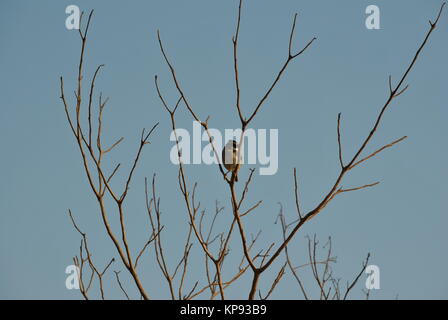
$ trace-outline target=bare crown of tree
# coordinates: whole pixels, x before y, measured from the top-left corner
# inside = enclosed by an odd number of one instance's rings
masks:
[[[155,254],[155,262],[167,284],[171,299],[191,299],[204,296],[226,298],[225,290],[240,279],[243,274],[250,272],[252,279],[247,291],[248,299],[255,299],[257,292],[260,299],[268,299],[288,269],[306,300],[310,298],[298,273],[299,268],[309,266],[316,281],[320,299],[346,299],[366,268],[370,255],[364,260],[360,273],[342,290],[338,279],[333,276],[331,265],[336,260],[332,255],[331,238],[326,246],[327,254],[321,261],[316,254],[318,242],[315,237],[308,240],[309,263],[294,267],[287,247],[304,224],[317,215],[338,195],[372,187],[380,182],[375,182],[353,187],[343,187],[342,182],[348,173],[382,152],[408,138],[404,136],[389,143],[369,154],[363,154],[367,146],[377,131],[387,110],[393,101],[408,89],[406,80],[437,24],[444,8],[443,2],[434,22],[429,21],[429,29],[409,64],[395,85],[390,75],[388,79],[389,94],[366,137],[352,156],[344,156],[341,132],[341,113],[337,117],[335,132],[338,148],[339,174],[319,203],[307,212],[302,212],[299,194],[297,170],[293,169],[293,189],[296,212],[296,218],[288,223],[281,207],[278,216],[281,227],[281,238],[279,244],[273,244],[254,252],[260,233],[249,239],[244,224],[244,218],[260,209],[261,200],[251,205],[246,205],[246,196],[253,179],[254,170],[250,169],[240,191],[236,189],[235,172],[228,178],[221,164],[217,166],[227,186],[230,197],[232,218],[219,232],[215,232],[215,220],[226,209],[217,202],[209,227],[204,227],[205,213],[197,199],[198,182],[189,182],[184,164],[180,161],[178,168],[178,185],[185,207],[188,219],[186,240],[182,242],[183,252],[174,268],[169,267],[162,237],[165,231],[161,218],[160,198],[156,191],[156,175],[149,184],[145,177],[146,208],[151,231],[145,243],[136,252],[131,246],[127,237],[125,221],[125,203],[134,174],[142,153],[158,123],[149,130],[142,130],[137,150],[120,191],[112,187],[111,181],[122,165],[118,163],[110,173],[105,172],[103,162],[108,154],[123,141],[122,137],[108,147],[103,147],[102,134],[103,112],[108,101],[99,95],[97,105],[94,101],[95,81],[103,65],[98,66],[93,75],[87,93],[87,102],[83,98],[83,71],[84,53],[93,12],[89,14],[85,28],[80,24],[79,35],[82,43],[78,69],[75,107],[70,107],[64,94],[64,81],[60,77],[60,93],[67,119],[80,153],[88,184],[96,199],[103,225],[118,254],[119,259],[138,290],[139,297],[150,300],[150,294],[143,284],[138,267],[141,258],[152,246]],[[293,48],[298,14],[294,14],[289,39],[285,49],[285,60],[268,88],[250,110],[243,109],[240,102],[241,91],[239,78],[238,49],[243,0],[239,0],[235,32],[232,38],[233,50],[233,69],[235,85],[235,110],[241,125],[242,135],[254,120],[290,64],[308,50],[317,39],[313,38],[297,51]],[[219,159],[209,128],[210,116],[204,120],[196,113],[177,76],[175,68],[165,49],[159,30],[157,32],[159,46],[178,96],[177,102],[171,107],[160,90],[157,75],[154,79],[156,92],[169,117],[172,129],[176,130],[176,113],[181,107],[185,107],[192,119],[198,121],[208,135],[215,157]],[[94,263],[86,234],[80,229],[69,209],[69,215],[74,227],[81,236],[80,254],[74,257],[74,263],[80,269],[79,280],[81,293],[87,300],[94,280],[98,279],[101,299],[105,298],[103,278],[114,262],[114,257],[101,269]],[[235,233],[239,239],[242,256],[234,274],[226,280],[223,275],[224,262],[229,255],[231,240]],[[192,246],[196,241],[205,258],[205,273],[193,273],[189,268]],[[261,276],[283,257],[284,261],[278,264],[279,268],[273,281],[264,296],[258,288]],[[113,202],[118,214],[119,230],[114,230],[109,221],[109,210],[106,204],[106,198]],[[118,286],[127,299],[131,298],[119,277],[120,272],[115,270],[115,278]],[[194,281],[190,289],[185,288],[188,277],[205,279]],[[81,119],[81,111],[85,107],[87,119]],[[176,142],[179,160],[181,156],[177,135]],[[95,112],[97,127],[95,127],[92,118]]]

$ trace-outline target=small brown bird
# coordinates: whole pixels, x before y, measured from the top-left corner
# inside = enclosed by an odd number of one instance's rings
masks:
[[[222,160],[225,168],[230,171],[230,172],[235,173],[235,180],[237,183],[238,179],[238,178],[237,174],[240,167],[240,162],[238,159],[238,145],[236,141],[234,140],[230,140],[225,146],[222,151]]]

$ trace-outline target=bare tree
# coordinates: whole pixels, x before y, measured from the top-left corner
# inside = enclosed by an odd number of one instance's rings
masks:
[[[326,246],[327,256],[321,261],[316,256],[318,242],[315,237],[308,241],[308,263],[298,267],[293,265],[288,246],[304,224],[321,212],[335,197],[341,194],[373,187],[380,182],[375,182],[353,187],[342,187],[343,180],[349,172],[385,150],[404,140],[406,136],[397,139],[369,154],[363,153],[379,127],[386,111],[393,101],[407,90],[406,79],[436,27],[444,7],[443,2],[434,22],[430,21],[430,28],[411,61],[395,85],[389,75],[389,95],[365,138],[352,156],[344,156],[341,132],[341,116],[339,112],[336,123],[336,133],[340,171],[328,191],[315,207],[307,212],[301,210],[297,172],[295,167],[293,173],[293,187],[297,217],[288,223],[281,208],[279,215],[282,239],[278,245],[274,243],[257,251],[253,250],[261,232],[249,239],[244,224],[244,217],[257,211],[262,201],[246,206],[246,197],[253,178],[254,169],[250,169],[241,192],[237,192],[235,171],[229,178],[219,161],[219,154],[209,128],[210,115],[204,120],[196,113],[177,76],[174,65],[168,55],[158,30],[158,42],[163,59],[168,67],[175,90],[178,96],[176,103],[170,105],[160,89],[157,76],[155,76],[155,87],[163,107],[168,114],[172,130],[176,134],[176,117],[180,108],[185,107],[189,115],[202,126],[208,136],[214,155],[218,161],[217,167],[227,186],[232,210],[232,219],[216,233],[215,220],[226,210],[216,201],[213,217],[208,226],[204,226],[205,212],[197,198],[198,182],[188,179],[177,135],[176,142],[179,163],[178,170],[178,186],[183,199],[188,219],[187,236],[182,242],[183,252],[177,264],[172,268],[167,261],[162,236],[165,230],[161,220],[160,198],[156,191],[156,175],[152,177],[150,188],[145,178],[146,208],[151,231],[141,249],[136,251],[130,246],[126,232],[124,203],[143,149],[147,144],[158,123],[150,131],[142,130],[137,151],[120,192],[111,187],[111,180],[120,168],[120,162],[111,173],[105,173],[103,162],[105,156],[122,142],[123,138],[119,139],[108,148],[103,147],[101,138],[103,111],[108,100],[99,95],[97,112],[98,120],[97,129],[92,123],[95,80],[103,65],[97,67],[90,82],[87,103],[87,119],[81,119],[81,111],[83,104],[83,68],[84,52],[93,11],[89,14],[86,27],[80,29],[81,49],[78,71],[75,107],[70,108],[65,97],[63,77],[60,78],[60,91],[68,122],[80,152],[83,165],[89,185],[98,203],[103,225],[118,254],[119,258],[133,281],[142,299],[150,299],[150,294],[145,290],[137,269],[140,259],[149,248],[153,247],[156,263],[166,281],[171,299],[191,299],[203,296],[208,293],[210,300],[219,297],[225,300],[228,287],[239,280],[243,274],[250,271],[252,280],[248,290],[248,299],[255,299],[257,291],[260,299],[268,299],[289,269],[305,299],[311,298],[298,272],[301,267],[310,266],[321,299],[346,299],[360,278],[368,263],[370,254],[363,263],[360,273],[342,290],[340,280],[334,277],[331,266],[336,261],[332,255],[331,238]],[[279,82],[288,66],[308,50],[317,38],[312,38],[299,51],[294,51],[293,44],[298,14],[294,14],[284,62],[268,88],[249,112],[241,107],[240,100],[241,90],[239,80],[238,49],[243,0],[239,0],[235,32],[233,39],[233,65],[235,85],[235,110],[241,124],[240,151],[244,135]],[[88,292],[95,277],[99,281],[101,298],[104,299],[103,276],[112,264],[114,258],[100,271],[94,263],[87,242],[87,235],[80,230],[69,210],[72,223],[82,238],[79,255],[74,260],[80,271],[80,292],[88,300]],[[231,239],[236,233],[241,243],[241,261],[233,275],[226,280],[223,275],[223,267],[230,250]],[[188,267],[193,243],[197,243],[204,257],[204,274],[193,274]],[[263,295],[258,288],[261,276],[283,257],[285,257],[268,291]],[[112,199],[119,217],[119,236],[109,224],[109,213],[105,205],[105,197]],[[188,275],[205,278],[204,284],[198,279],[189,290],[185,288]],[[130,298],[120,280],[119,272],[115,270],[116,282],[126,298]],[[92,272],[85,281],[84,269],[86,262]],[[82,128],[86,123],[87,129]],[[367,299],[370,293],[366,292]]]

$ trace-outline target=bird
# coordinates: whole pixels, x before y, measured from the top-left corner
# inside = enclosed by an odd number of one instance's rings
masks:
[[[238,145],[236,141],[234,140],[229,140],[227,144],[224,147],[222,151],[222,160],[225,168],[230,172],[235,173],[235,180],[237,183],[238,179],[238,175],[237,174],[240,167],[240,162],[238,159]]]

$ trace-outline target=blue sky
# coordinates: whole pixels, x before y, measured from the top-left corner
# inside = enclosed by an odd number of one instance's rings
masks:
[[[161,87],[172,104],[178,97],[157,45],[156,30],[160,29],[167,51],[175,66],[180,81],[197,113],[204,119],[210,114],[210,127],[221,129],[238,127],[239,122],[234,106],[235,97],[231,38],[235,28],[237,1],[43,1],[6,0],[0,3],[0,68],[2,177],[0,186],[0,299],[80,299],[79,292],[65,289],[65,269],[79,249],[79,236],[73,229],[66,211],[71,208],[79,224],[88,234],[95,260],[101,266],[117,255],[101,224],[97,205],[88,187],[77,148],[66,121],[59,95],[59,76],[64,76],[67,95],[72,103],[80,44],[77,32],[65,29],[65,6],[76,3],[83,11],[95,10],[86,51],[85,78],[90,79],[97,65],[106,64],[98,78],[96,88],[111,99],[105,112],[104,140],[107,146],[123,135],[125,141],[105,159],[107,168],[120,161],[128,171],[137,146],[141,128],[161,123],[144,151],[126,205],[128,232],[132,248],[137,252],[149,231],[144,205],[144,178],[157,173],[157,183],[166,231],[164,238],[172,269],[180,256],[186,229],[187,217],[177,183],[177,168],[170,161],[170,121],[158,99],[153,82],[154,75],[158,74]],[[313,35],[319,38],[308,51],[293,62],[252,124],[253,128],[279,129],[279,171],[273,176],[256,176],[248,198],[248,204],[263,199],[263,205],[245,221],[248,234],[263,230],[259,246],[281,241],[280,227],[274,224],[280,202],[289,218],[294,218],[293,167],[299,171],[303,211],[311,210],[329,189],[339,170],[336,134],[336,115],[342,111],[342,137],[346,159],[353,154],[368,133],[379,110],[387,98],[389,73],[396,81],[413,57],[440,5],[441,1],[348,1],[248,1],[244,4],[240,36],[239,57],[243,112],[248,115],[271,82],[285,58],[293,13],[299,11],[294,46],[300,49]],[[411,88],[393,102],[366,153],[405,135],[410,138],[350,173],[342,186],[351,187],[379,180],[380,184],[374,188],[340,196],[299,232],[290,248],[295,264],[306,263],[306,235],[317,234],[322,244],[331,235],[338,262],[333,269],[340,278],[349,280],[357,273],[367,253],[372,253],[371,263],[381,267],[381,289],[372,292],[372,299],[448,298],[448,282],[445,271],[448,266],[446,228],[448,221],[446,201],[448,172],[446,143],[448,50],[447,35],[448,20],[445,12],[422,55],[408,79]],[[199,181],[198,196],[210,217],[216,200],[226,207],[221,224],[225,225],[231,214],[228,190],[215,166],[191,165],[186,168],[190,181]],[[154,298],[168,298],[168,291],[156,266],[153,250],[142,259],[143,282]],[[288,273],[272,298],[301,298],[298,288]],[[365,7],[377,4],[381,11],[381,30],[365,29]],[[188,288],[198,279],[203,283],[203,257],[196,242]],[[228,290],[229,297],[246,298],[250,277],[246,276]],[[122,298],[111,271],[105,278],[108,298]],[[231,246],[236,258],[229,258],[225,276],[230,276],[240,255],[239,240],[236,236]],[[274,264],[259,286],[264,293],[281,265]],[[180,111],[178,125],[191,131],[193,121],[185,110]],[[134,285],[122,272],[124,284],[134,298],[138,298]],[[109,208],[113,227],[118,228],[116,212]],[[305,285],[312,287],[311,275],[304,271]],[[360,297],[365,275],[352,297]],[[125,177],[119,173],[115,181],[117,188]],[[117,261],[111,269],[124,270]],[[241,177],[247,176],[248,168],[242,168]]]

